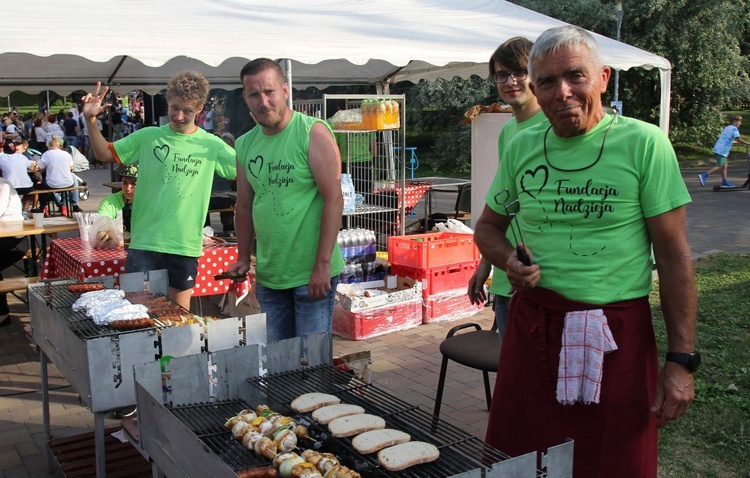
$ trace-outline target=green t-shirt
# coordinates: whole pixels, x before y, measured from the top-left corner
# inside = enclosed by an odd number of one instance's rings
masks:
[[[540,123],[548,123],[547,118],[541,110],[530,118],[520,123],[517,122],[515,117],[511,118],[502,128],[498,140],[498,154],[499,162],[501,162],[504,155],[504,148],[518,132]],[[505,271],[497,267],[493,266],[492,281],[489,291],[495,294],[508,297],[511,287]],[[506,236],[515,247],[516,242],[511,231],[509,229]],[[499,175],[500,171],[498,167],[498,171],[493,181],[493,186],[488,191],[494,190],[494,185],[499,182]],[[493,198],[488,194],[485,199],[488,203]]]
[[[118,192],[111,194],[102,199],[97,212],[99,215],[103,215],[115,219],[118,212],[123,210],[125,203],[122,190]]]
[[[519,199],[520,212],[515,218],[522,231],[523,237],[541,271],[539,286],[554,290],[572,300],[603,304],[645,296],[652,288],[651,245],[645,219],[659,215],[689,203],[690,198],[681,176],[674,151],[667,137],[655,126],[627,117],[606,115],[589,133],[571,138],[560,138],[544,123],[519,132],[507,146],[501,165],[500,181],[490,193],[488,205],[499,214],[507,214],[501,203]]]
[[[274,289],[286,289],[308,284],[314,263],[318,245],[323,207],[323,201],[308,162],[310,132],[314,123],[319,122],[328,125],[324,121],[295,112],[287,126],[278,134],[271,136],[264,135],[261,127],[257,126],[237,140],[236,145],[238,160],[245,173],[254,192],[252,211],[257,243],[256,279],[259,284]],[[338,275],[344,267],[343,257],[337,243],[332,253],[331,264],[331,277]]]
[[[113,144],[118,161],[124,164],[139,163],[138,185],[133,203],[131,248],[198,258],[202,252],[202,231],[208,208],[214,172],[225,178],[236,178],[235,151],[218,137],[199,129],[191,134],[175,133],[167,124],[160,127],[143,128]]]
[[[334,135],[339,148],[342,162],[344,163],[348,162],[353,163],[369,161],[373,160],[371,145],[375,140],[375,132],[360,132],[344,133],[336,132]]]

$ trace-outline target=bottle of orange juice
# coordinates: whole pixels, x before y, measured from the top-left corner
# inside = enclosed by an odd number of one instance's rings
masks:
[[[377,130],[381,130],[386,128],[386,104],[385,100],[378,100],[377,103]]]

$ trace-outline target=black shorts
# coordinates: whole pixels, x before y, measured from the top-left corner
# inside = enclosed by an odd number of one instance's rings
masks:
[[[198,258],[157,252],[140,250],[130,248],[128,250],[125,269],[127,273],[134,272],[146,272],[165,269],[168,271],[168,277],[169,287],[182,291],[194,288],[197,271]]]

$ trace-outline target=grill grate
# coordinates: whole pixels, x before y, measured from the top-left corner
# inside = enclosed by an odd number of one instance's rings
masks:
[[[291,417],[308,428],[312,440],[301,444],[299,452],[308,448],[335,454],[345,466],[357,471],[364,477],[444,478],[455,476],[478,469],[489,470],[493,464],[508,459],[506,455],[456,427],[439,420],[427,412],[358,379],[349,373],[341,371],[329,365],[270,375],[248,381],[255,387],[265,393],[270,407],[274,410]],[[331,393],[341,398],[342,402],[360,405],[369,413],[383,417],[388,427],[398,429],[410,434],[413,440],[426,441],[434,444],[441,450],[440,458],[434,462],[415,466],[399,472],[391,472],[381,467],[377,460],[377,454],[361,455],[352,447],[350,438],[333,438],[326,427],[316,423],[307,415],[296,414],[289,409],[289,403],[300,394],[309,392]],[[205,444],[235,470],[248,467],[269,466],[269,461],[247,450],[222,426],[226,420],[243,409],[253,408],[241,400],[214,403],[187,405],[167,408]],[[537,472],[538,477],[544,477],[544,472]]]
[[[249,451],[242,446],[241,442],[235,439],[223,425],[227,419],[235,415],[241,410],[251,408],[241,400],[215,403],[177,406],[167,408],[204,443],[226,463],[234,470],[254,467],[269,466],[269,461]]]
[[[129,333],[157,329],[163,329],[169,327],[153,316],[155,323],[154,327],[129,330],[118,330],[106,325],[98,325],[90,318],[81,312],[76,312],[71,309],[73,304],[82,294],[69,292],[67,287],[77,282],[56,282],[44,284],[44,287],[34,287],[29,289],[33,295],[57,312],[55,316],[64,320],[78,337],[85,340],[107,337],[113,337]]]
[[[479,468],[489,469],[493,464],[508,459],[509,456],[493,448],[477,438],[436,418],[427,412],[351,375],[327,364],[313,368],[273,374],[250,380],[250,383],[266,393],[271,408],[285,414],[290,413],[289,404],[295,397],[308,392],[323,392],[338,396],[343,402],[362,406],[368,413],[380,416],[385,419],[387,427],[401,430],[410,434],[413,440],[432,442],[440,449],[441,455],[437,461],[417,466],[394,474],[379,467],[376,454],[364,456],[358,454],[351,445],[351,440],[347,438],[331,438],[326,442],[336,442],[339,448],[337,454],[347,454],[358,464],[354,468],[361,472],[365,470],[376,470],[384,476],[415,477],[443,477],[456,475]],[[327,435],[327,429],[314,424],[312,428],[318,428],[321,435]]]

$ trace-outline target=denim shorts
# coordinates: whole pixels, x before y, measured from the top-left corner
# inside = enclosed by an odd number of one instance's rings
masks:
[[[331,332],[335,292],[338,281],[338,276],[331,278],[331,289],[325,297],[313,300],[309,298],[308,285],[285,289],[272,289],[256,284],[256,297],[259,303],[261,311],[266,314],[267,340],[269,342],[300,336]]]
[[[197,273],[198,258],[150,251],[140,250],[129,248],[126,260],[126,272],[146,272],[165,269],[168,271],[168,277],[169,287],[181,291],[192,289],[195,284],[195,280]]]

